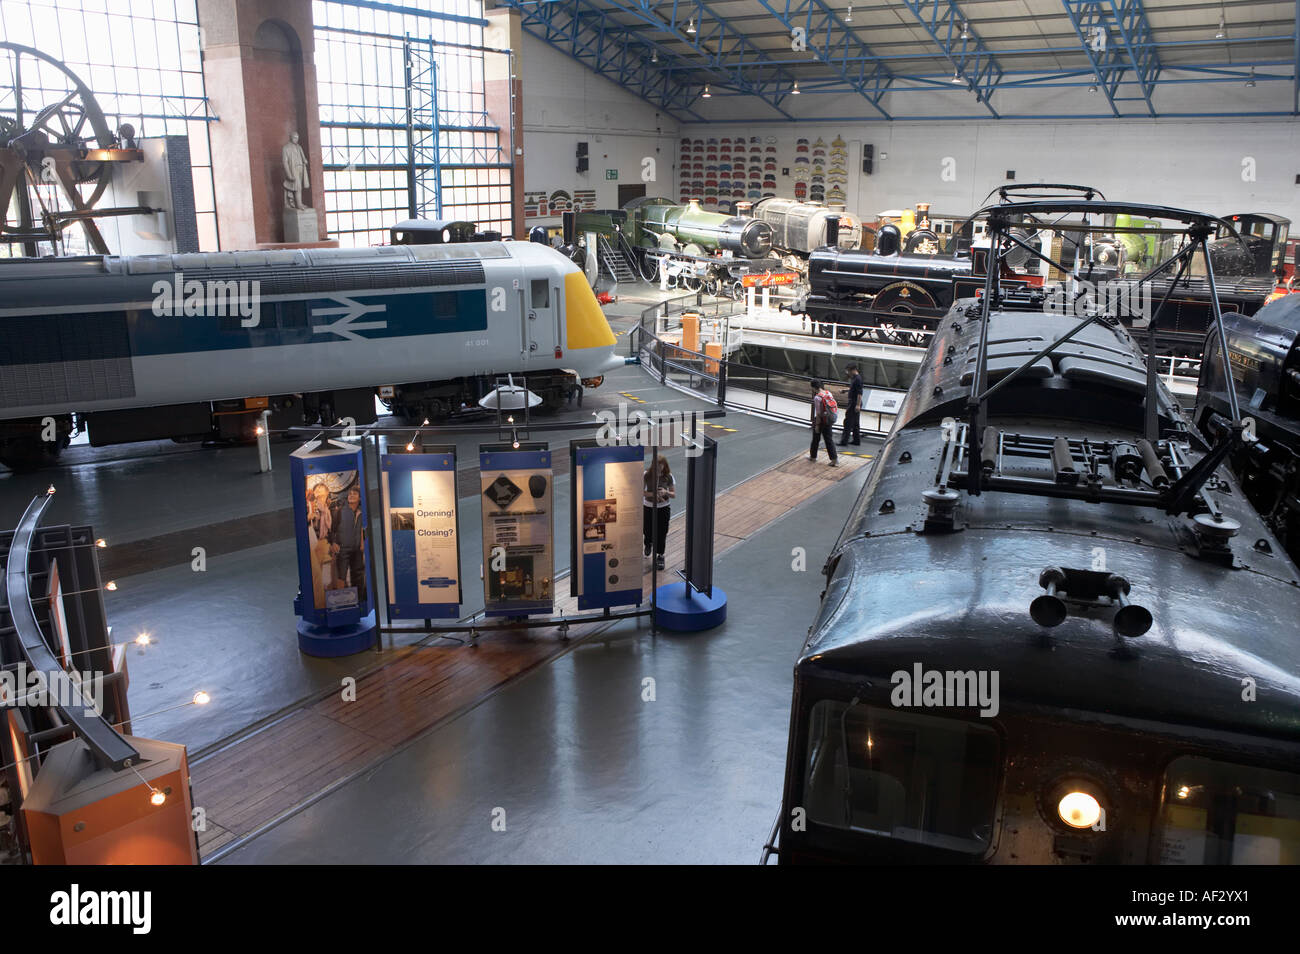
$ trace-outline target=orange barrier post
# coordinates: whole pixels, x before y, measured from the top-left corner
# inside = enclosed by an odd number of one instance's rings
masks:
[[[683,349],[689,352],[699,352],[699,332],[700,318],[698,314],[692,313],[685,313],[682,317],[682,340],[681,345]]]

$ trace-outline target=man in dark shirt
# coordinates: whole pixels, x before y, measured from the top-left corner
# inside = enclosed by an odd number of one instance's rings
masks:
[[[364,555],[364,521],[360,507],[360,492],[358,487],[354,486],[347,491],[347,507],[342,508],[334,524],[334,542],[338,549],[336,559],[336,578],[339,582],[340,587],[353,586],[357,587],[358,603],[364,603],[366,598]]]
[[[863,392],[863,383],[857,364],[851,364],[846,367],[850,375],[848,394],[844,411],[845,413],[841,438],[839,443],[840,447],[847,446],[850,442],[857,447],[861,443],[860,436],[859,417]]]

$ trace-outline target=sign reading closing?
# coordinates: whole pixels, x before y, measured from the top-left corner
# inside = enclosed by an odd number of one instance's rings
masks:
[[[461,602],[455,447],[447,446],[416,454],[386,454],[381,457],[381,486],[387,546],[387,591],[390,618],[457,618]]]

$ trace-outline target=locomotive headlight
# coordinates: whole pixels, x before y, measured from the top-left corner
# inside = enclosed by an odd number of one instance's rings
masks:
[[[1101,817],[1102,808],[1096,797],[1086,792],[1076,790],[1066,793],[1059,801],[1058,812],[1062,821],[1071,827],[1081,829],[1090,828],[1096,824]]]

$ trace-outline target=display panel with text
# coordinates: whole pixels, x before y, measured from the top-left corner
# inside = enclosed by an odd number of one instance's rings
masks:
[[[521,443],[517,448],[510,444],[480,445],[480,477],[483,537],[485,613],[490,616],[511,616],[551,613],[554,604],[553,511],[553,474],[550,451],[545,443]]]

